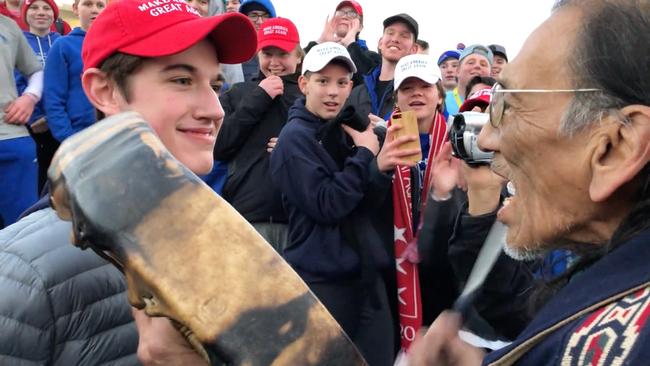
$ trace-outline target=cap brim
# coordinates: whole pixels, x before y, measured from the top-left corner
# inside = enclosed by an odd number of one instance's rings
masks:
[[[459,109],[459,112],[463,112],[470,111],[475,107],[479,106],[483,108],[483,107],[487,107],[489,104],[489,102],[481,99],[480,98],[476,98],[476,99],[469,100],[464,102]]]
[[[292,52],[296,47],[298,43],[297,42],[278,40],[267,40],[265,41],[261,41],[258,45],[257,52],[258,52],[264,48],[269,47],[275,47],[280,49],[286,52]]]
[[[429,84],[433,84],[437,83],[440,79],[438,76],[434,75],[421,76],[415,75],[406,75],[405,77],[399,80],[395,80],[394,89],[395,90],[399,89],[399,88],[404,81],[410,78],[416,78],[421,80]]]
[[[169,26],[163,30],[150,35],[119,49],[120,52],[145,57],[156,57],[172,55],[184,51],[205,38],[209,39],[213,44],[216,50],[219,63],[234,64],[240,63],[250,60],[255,54],[257,47],[257,37],[255,28],[247,17],[238,13],[229,13],[223,15],[192,19]],[[235,40],[232,35],[237,35]]]
[[[303,70],[303,74],[307,71],[314,72],[318,72],[321,70],[334,60],[340,60],[344,62],[350,69],[352,73],[356,73],[357,69],[354,63],[348,58],[340,55],[326,60],[323,60],[320,64],[316,65],[313,65],[307,69]]]

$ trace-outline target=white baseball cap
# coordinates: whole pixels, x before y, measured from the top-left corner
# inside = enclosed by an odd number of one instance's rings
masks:
[[[339,44],[334,42],[325,42],[312,47],[303,60],[302,74],[304,75],[307,71],[313,72],[317,72],[321,70],[330,63],[333,59],[339,59],[346,63],[352,73],[356,73],[357,69],[346,48]]]
[[[412,55],[404,56],[397,63],[394,75],[394,90],[398,90],[403,81],[410,77],[415,77],[430,84],[434,84],[441,79],[436,63],[432,60],[430,55],[420,54],[414,54]]]

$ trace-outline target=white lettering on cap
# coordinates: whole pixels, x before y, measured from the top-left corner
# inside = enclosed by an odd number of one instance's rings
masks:
[[[263,35],[277,34],[282,35],[287,35],[289,31],[287,27],[276,25],[272,26],[263,28]]]
[[[138,9],[142,12],[148,11],[150,15],[156,17],[163,14],[179,11],[180,12],[186,12],[191,13],[195,15],[200,16],[198,12],[193,8],[187,5],[185,1],[181,0],[152,0],[138,5]]]

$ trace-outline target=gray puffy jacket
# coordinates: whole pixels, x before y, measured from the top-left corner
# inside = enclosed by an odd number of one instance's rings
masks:
[[[0,232],[0,365],[138,365],[136,354],[138,338],[126,296],[126,283],[121,273],[90,250],[83,251],[70,244],[71,224],[58,219],[51,207],[35,212]]]

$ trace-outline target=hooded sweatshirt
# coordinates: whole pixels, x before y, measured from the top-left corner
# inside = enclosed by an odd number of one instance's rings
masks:
[[[282,192],[284,205],[289,219],[289,245],[284,252],[284,257],[307,283],[352,278],[359,275],[361,270],[361,256],[358,249],[344,238],[342,224],[362,202],[369,186],[369,167],[375,155],[365,147],[357,147],[344,161],[341,169],[324,147],[318,137],[320,127],[326,122],[308,111],[305,106],[305,98],[299,98],[289,110],[289,121],[281,132],[276,146],[271,156],[271,175],[273,182]]]
[[[44,105],[48,121],[48,125],[54,137],[61,142],[71,135],[93,124],[96,120],[95,110],[88,100],[81,86],[81,77],[83,69],[83,64],[81,56],[81,49],[86,33],[83,29],[77,27],[69,35],[62,37],[53,44],[49,52],[44,74],[44,89],[43,93]]]
[[[29,32],[23,32],[28,42],[34,51],[40,63],[44,67],[50,49],[55,40],[61,37],[57,32],[51,32],[45,36],[39,37],[39,36]],[[34,121],[44,116],[45,112],[43,104],[43,99],[41,99],[35,106],[29,122],[30,124]],[[23,76],[19,71],[15,72],[17,89],[19,94],[22,94],[27,86],[28,79]]]

